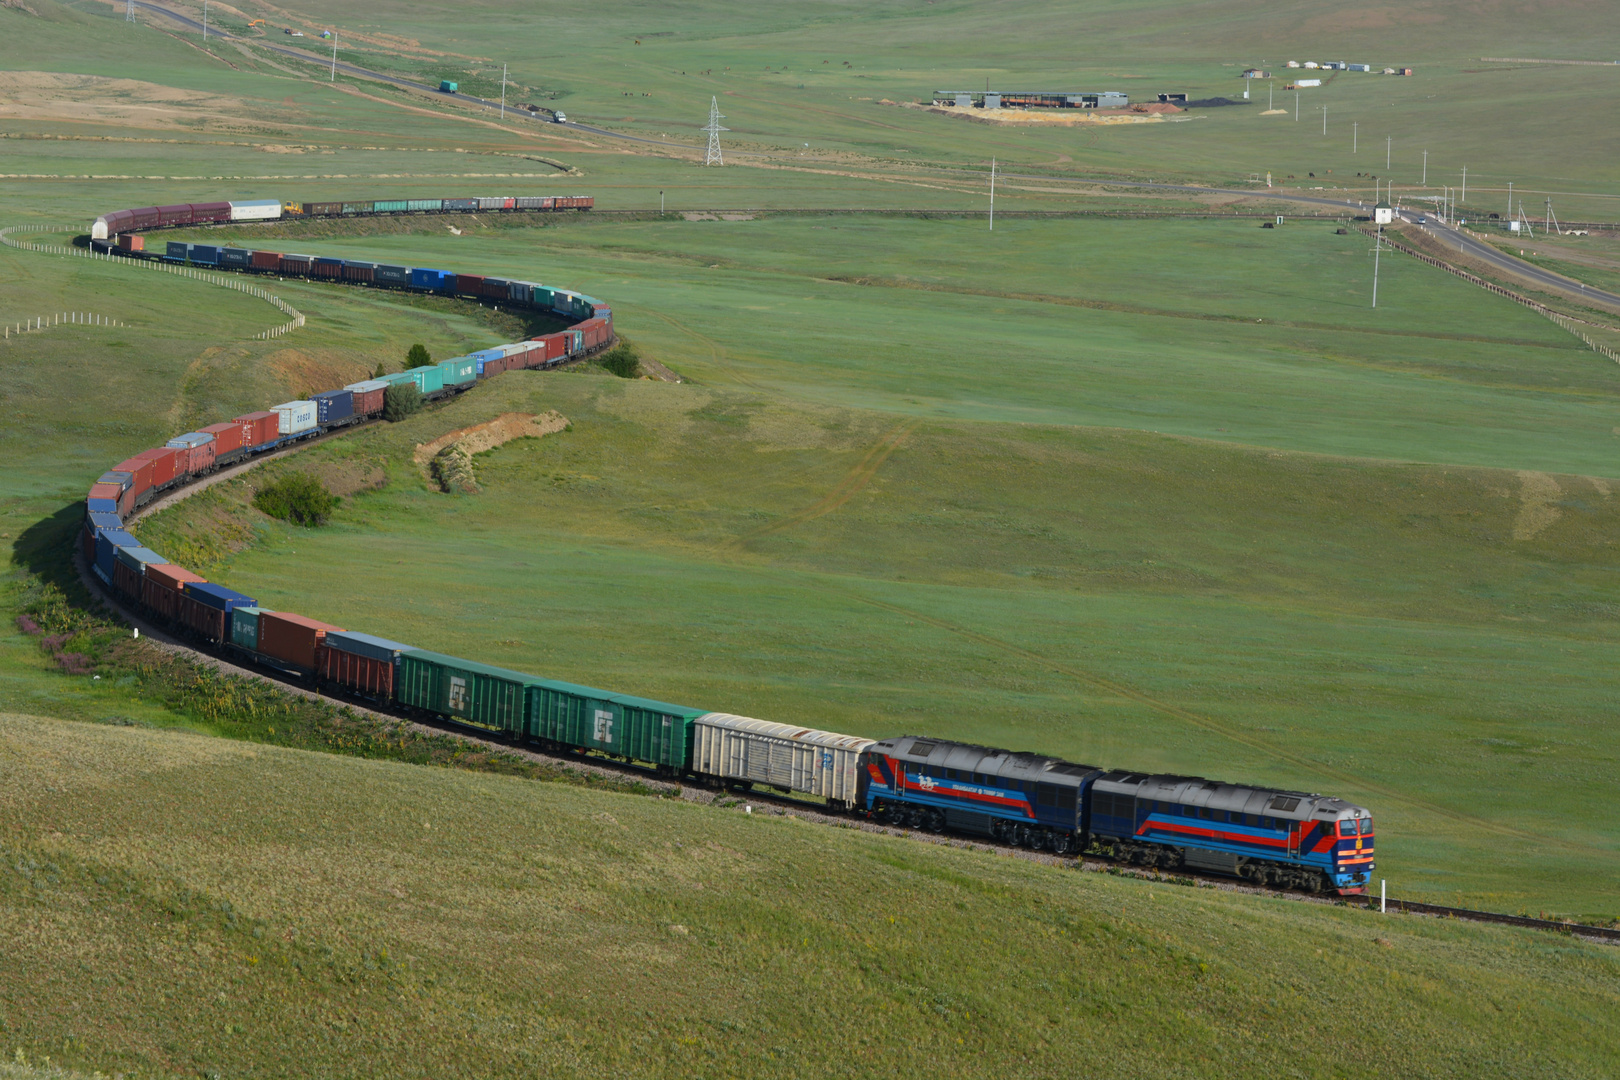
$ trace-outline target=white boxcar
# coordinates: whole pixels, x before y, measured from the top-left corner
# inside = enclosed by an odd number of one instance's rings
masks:
[[[825,797],[829,802],[853,807],[857,799],[859,754],[875,741],[729,714],[707,713],[694,722],[693,769],[698,773],[738,781],[763,783],[782,789]]]
[[[249,200],[247,201],[234,201],[229,203],[232,221],[251,221],[279,219],[282,215],[282,206],[278,200]]]
[[[278,434],[283,437],[302,434],[315,428],[317,413],[316,403],[308,400],[299,400],[276,405],[271,409],[278,414]]]

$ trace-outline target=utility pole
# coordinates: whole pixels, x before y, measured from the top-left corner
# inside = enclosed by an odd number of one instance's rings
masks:
[[[1428,151],[1425,149],[1423,152],[1423,178],[1422,183],[1425,188],[1426,186],[1426,172]]]
[[[1327,133],[1327,122],[1328,112],[1327,107],[1324,106],[1322,110],[1323,114],[1323,129],[1322,133],[1325,137]]]
[[[1295,119],[1297,123],[1299,119],[1299,112],[1300,94],[1296,89],[1296,102]]]
[[[994,206],[994,186],[996,171],[996,160],[993,156],[992,165],[992,171],[990,177],[990,195],[989,218],[989,230],[993,232]]]
[[[662,216],[665,212],[665,194],[663,190],[660,190],[660,215]]]
[[[506,95],[507,73],[507,64],[503,63],[503,71],[501,97],[500,119],[504,120],[504,115]]]
[[[210,0],[205,0],[203,19],[203,40],[206,44],[208,37],[208,24],[207,26],[209,4]]]
[[[127,0],[126,5],[126,22],[132,23],[136,21],[135,15],[134,0]]]
[[[1274,85],[1272,80],[1268,80],[1268,111],[1273,110],[1274,90]]]
[[[1359,122],[1355,122],[1353,125],[1353,154],[1357,152],[1358,146]]]
[[[1511,220],[1513,213],[1513,207],[1512,192],[1513,182],[1510,181],[1508,185],[1509,189],[1508,196],[1508,216]]]
[[[1380,224],[1375,235],[1375,272],[1372,291],[1372,307],[1376,310],[1377,302],[1377,294],[1379,270],[1379,263],[1381,247],[1382,226]]]
[[[1392,136],[1388,136],[1386,140],[1386,171],[1391,167],[1392,143]]]
[[[1460,201],[1465,203],[1466,199],[1466,178],[1467,168],[1465,164],[1462,170],[1462,181]]]
[[[337,47],[335,36],[334,36],[332,49],[331,68],[331,73],[329,78],[329,82],[335,82],[335,63]]]

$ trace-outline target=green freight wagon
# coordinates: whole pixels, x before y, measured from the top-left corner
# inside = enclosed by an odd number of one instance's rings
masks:
[[[374,209],[374,203],[370,201],[360,201],[356,202],[346,202],[342,204],[342,213],[345,215],[368,214],[372,213]]]
[[[469,356],[462,356],[443,361],[437,365],[441,374],[442,385],[452,387],[473,383],[477,377],[477,360]]]
[[[411,649],[401,651],[395,694],[396,699],[403,704],[491,730],[521,735],[525,725],[526,690],[540,683],[538,678],[513,671],[424,650]]]
[[[407,201],[408,210],[413,212],[438,211],[442,209],[442,199],[416,199]]]
[[[373,203],[374,213],[386,213],[405,212],[408,208],[407,200],[378,200]]]
[[[578,748],[590,749],[633,760],[651,763],[681,774],[689,770],[693,743],[693,722],[707,711],[550,680],[536,680],[528,686],[528,724],[525,732],[529,737]]]

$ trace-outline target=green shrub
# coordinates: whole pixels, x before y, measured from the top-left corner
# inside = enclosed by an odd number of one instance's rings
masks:
[[[306,526],[318,526],[325,522],[340,500],[325,488],[319,479],[309,473],[299,472],[288,474],[258,490],[252,501],[258,509],[272,517]]]
[[[385,390],[383,416],[386,421],[395,422],[402,420],[415,413],[422,407],[422,397],[420,391],[414,383],[402,383],[390,386]]]
[[[480,490],[476,482],[472,458],[466,449],[459,443],[452,443],[437,454],[430,463],[430,471],[443,492],[449,493],[476,494]]]
[[[405,365],[406,370],[417,367],[429,365],[432,361],[430,354],[424,345],[419,342],[411,346],[407,353]]]
[[[373,379],[382,379],[387,373],[385,364],[380,360],[373,375]]]
[[[613,348],[599,357],[597,361],[604,369],[621,378],[632,379],[641,377],[642,371],[638,351],[632,343],[622,337]]]

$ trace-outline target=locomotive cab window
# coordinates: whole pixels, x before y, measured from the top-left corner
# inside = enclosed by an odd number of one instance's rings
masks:
[[[1364,817],[1360,819],[1360,831],[1362,835],[1370,835],[1373,831],[1373,820],[1369,817]]]

